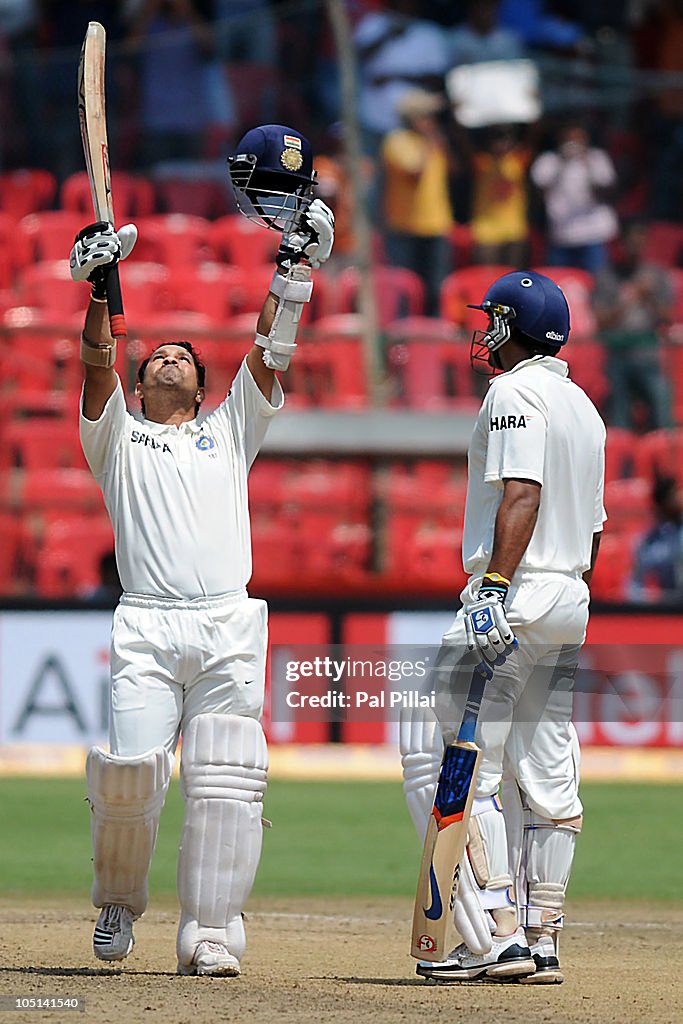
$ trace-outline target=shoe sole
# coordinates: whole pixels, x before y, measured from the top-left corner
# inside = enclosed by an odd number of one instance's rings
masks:
[[[238,977],[241,973],[240,968],[230,965],[200,968],[198,968],[194,965],[186,965],[178,964],[177,969],[177,974],[181,976],[196,976],[219,977]]]
[[[94,954],[97,959],[107,962],[116,962],[125,959],[132,951],[134,944],[132,940],[128,948],[125,952],[109,953],[105,951],[98,950],[97,948],[93,947]]]
[[[442,972],[435,971],[420,967],[416,968],[417,974],[429,980],[440,981],[472,981],[481,979],[502,980],[534,975],[536,968],[533,958],[524,960],[505,962],[501,964],[462,970],[455,972],[450,970]]]
[[[519,984],[560,984],[564,982],[564,976],[561,970],[557,969],[550,969],[548,970],[536,971],[535,973],[526,977],[519,979]]]

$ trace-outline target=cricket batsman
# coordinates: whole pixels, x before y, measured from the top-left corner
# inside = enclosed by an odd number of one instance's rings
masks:
[[[332,212],[313,195],[314,175],[310,142],[295,129],[269,124],[247,132],[229,162],[232,186],[242,212],[283,235],[272,282],[257,323],[255,340],[220,406],[202,418],[206,369],[190,342],[170,340],[155,347],[138,369],[136,391],[142,414],[138,419],[127,410],[121,381],[115,370],[116,345],[109,329],[105,284],[107,272],[130,253],[138,234],[132,224],[115,231],[112,224],[100,222],[80,231],[71,254],[72,277],[93,284],[80,347],[85,377],[81,401],[80,434],[87,461],[102,490],[115,533],[117,565],[124,592],[114,616],[111,650],[110,753],[93,746],[87,757],[86,775],[92,820],[94,906],[101,909],[93,936],[94,955],[104,961],[121,961],[134,949],[133,924],[147,908],[149,868],[176,747],[182,735],[181,786],[185,807],[177,873],[180,920],[177,939],[178,974],[238,976],[245,947],[243,912],[260,859],[267,751],[261,723],[267,642],[266,603],[248,596],[251,562],[247,477],[272,417],[285,402],[276,371],[285,371],[295,351],[298,321],[312,290],[311,271],[329,258],[334,236]]]
[[[461,595],[462,607],[442,641],[445,646],[479,652],[484,662],[494,667],[482,701],[476,740],[482,755],[455,905],[455,924],[464,941],[442,962],[418,962],[418,975],[453,982],[495,978],[537,983],[561,983],[558,943],[576,840],[582,826],[582,805],[578,795],[579,751],[572,716],[573,681],[589,615],[589,585],[606,516],[603,505],[605,426],[589,398],[570,378],[568,365],[560,356],[570,336],[570,314],[564,294],[550,278],[532,271],[507,273],[492,283],[479,307],[489,324],[472,336],[472,366],[484,366],[492,379],[476,422],[468,452],[468,485],[464,520],[463,561],[470,580]],[[405,798],[420,837],[425,835],[443,749],[457,731],[457,716],[445,713],[443,701],[436,719],[407,715],[400,726]]]

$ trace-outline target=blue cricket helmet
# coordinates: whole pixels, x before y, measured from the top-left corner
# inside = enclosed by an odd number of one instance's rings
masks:
[[[472,361],[488,360],[488,356],[509,341],[514,329],[545,346],[549,346],[557,352],[567,342],[570,331],[570,315],[567,300],[561,288],[547,276],[533,271],[514,271],[499,277],[488,289],[481,304],[468,307],[482,310],[489,315],[489,328],[484,331],[475,331],[472,341]]]
[[[238,209],[249,219],[264,226],[283,231],[291,228],[298,215],[311,200],[314,178],[312,149],[307,138],[295,130],[282,125],[269,124],[250,129],[238,143],[235,154],[228,159],[231,184]]]

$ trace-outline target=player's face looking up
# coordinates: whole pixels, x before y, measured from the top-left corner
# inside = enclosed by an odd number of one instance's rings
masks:
[[[204,397],[203,382],[203,367],[197,363],[191,351],[179,344],[163,344],[153,351],[141,368],[136,387],[136,395],[141,400],[145,416],[150,419],[164,421],[168,412],[174,409],[194,408],[195,413]]]

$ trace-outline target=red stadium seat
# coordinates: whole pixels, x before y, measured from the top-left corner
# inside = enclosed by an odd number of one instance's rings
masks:
[[[36,553],[36,588],[41,596],[55,598],[86,596],[97,588],[100,583],[100,559],[114,550],[113,531],[106,516],[77,516],[60,518],[47,523],[39,549]]]
[[[643,258],[648,262],[657,263],[669,268],[679,267],[683,258],[683,227],[680,223],[664,221],[650,221],[646,226],[646,237]]]
[[[441,316],[445,319],[462,326],[468,333],[476,329],[484,329],[488,322],[486,317],[481,311],[468,309],[468,304],[480,304],[488,288],[496,278],[514,269],[513,267],[501,265],[475,265],[455,271],[446,277],[441,287],[440,298]]]
[[[629,534],[643,532],[652,521],[651,485],[647,479],[637,477],[633,478],[612,480],[606,484],[604,501],[608,519],[610,533],[616,532]]]
[[[601,541],[599,554],[591,581],[591,596],[592,600],[620,602],[627,599],[629,582],[632,573],[633,555],[637,537],[633,535],[606,532]]]
[[[605,364],[606,360],[604,347],[599,341],[580,339],[574,344],[572,339],[567,350],[560,350],[560,357],[568,361],[571,378],[584,390],[599,409],[603,408],[610,390],[610,384],[606,374]]]
[[[50,171],[41,169],[21,169],[0,173],[0,209],[18,220],[28,214],[47,209],[51,206],[57,189],[56,179]]]
[[[635,453],[636,462],[639,473],[653,483],[656,479],[664,477],[676,477],[683,487],[683,427],[678,429],[653,431],[640,438]]]
[[[83,216],[72,211],[58,210],[50,210],[27,215],[20,220],[17,229],[21,244],[26,247],[28,258],[34,261],[45,260],[67,260],[77,234],[83,226]]]
[[[114,210],[117,228],[128,221],[151,215],[154,210],[154,189],[151,183],[143,177],[115,171],[111,174],[112,184],[112,192],[115,202]],[[78,213],[84,225],[92,219],[92,199],[89,179],[86,171],[74,173],[64,181],[61,187],[60,197],[62,209]]]
[[[82,318],[87,307],[90,290],[90,285],[76,285],[71,278],[68,258],[59,260],[46,260],[26,266],[21,273],[18,285],[18,305],[40,309],[45,315],[46,319],[58,322],[69,322],[76,314]]]
[[[76,395],[82,387],[83,372],[78,353],[78,336],[76,331],[71,335],[62,337],[23,331],[11,333],[0,350],[0,363],[5,393],[40,389],[44,392],[66,392],[72,401],[75,410]]]
[[[140,219],[138,224],[139,232],[138,242],[130,257],[132,261],[150,261],[164,264],[169,269],[184,266],[192,266],[212,258],[209,242],[210,222],[201,217],[178,214],[160,214]]]
[[[0,578],[2,582],[3,592],[15,592],[17,588],[17,577],[20,569],[21,551],[21,545],[23,534],[21,517],[0,512]]]
[[[90,471],[85,469],[67,468],[63,469],[23,471],[19,499],[24,510],[58,510],[62,512],[80,512],[87,514],[102,511],[103,502],[100,490]]]
[[[383,266],[375,266],[371,272],[379,326],[384,329],[391,321],[403,316],[418,316],[424,313],[424,285],[421,278],[414,272],[403,268]],[[354,267],[348,267],[339,274],[336,283],[334,300],[337,313],[348,313],[359,312],[359,297],[360,271]]]
[[[25,239],[17,230],[17,220],[9,214],[0,211],[0,289],[8,289],[13,286],[21,268],[25,266],[29,259],[29,250]],[[13,301],[10,305],[16,305]]]
[[[163,212],[182,214],[210,219],[225,215],[229,207],[228,194],[224,185],[216,180],[199,180],[181,176],[170,176],[156,181],[155,185],[158,208]]]
[[[640,443],[640,437],[628,430],[610,426],[607,431],[607,436],[605,456],[605,482],[631,477],[637,475],[636,451]]]
[[[209,239],[215,258],[237,267],[242,267],[249,271],[253,268],[273,261],[279,245],[281,237],[278,233],[253,223],[238,212],[221,217],[211,225]]]
[[[87,464],[81,448],[76,418],[74,414],[73,423],[53,423],[46,419],[28,420],[24,422],[7,423],[2,431],[2,440],[0,468],[5,469],[16,467],[31,471],[36,470],[73,468],[83,470],[87,469]]]
[[[364,408],[368,401],[368,390],[366,377],[360,319],[353,314],[326,317],[317,321],[308,340],[303,340],[296,357],[284,377],[286,390],[291,393],[300,403],[342,408]]]
[[[244,273],[234,268],[215,263],[204,263],[194,267],[175,268],[170,275],[170,289],[172,309],[197,312],[207,316],[218,325],[225,326],[241,304],[244,291]],[[262,293],[260,301],[262,305],[267,293],[267,286]],[[252,333],[256,327],[254,318]]]
[[[449,321],[425,317],[412,317],[390,323],[386,330],[388,364],[396,383],[399,400],[412,408],[435,409],[478,405],[470,361],[469,344],[458,329]]]
[[[126,260],[120,266],[121,285],[125,312],[129,323],[135,327],[141,323],[145,323],[148,319],[172,308],[172,301],[170,287],[170,276],[166,267],[161,263]]]

